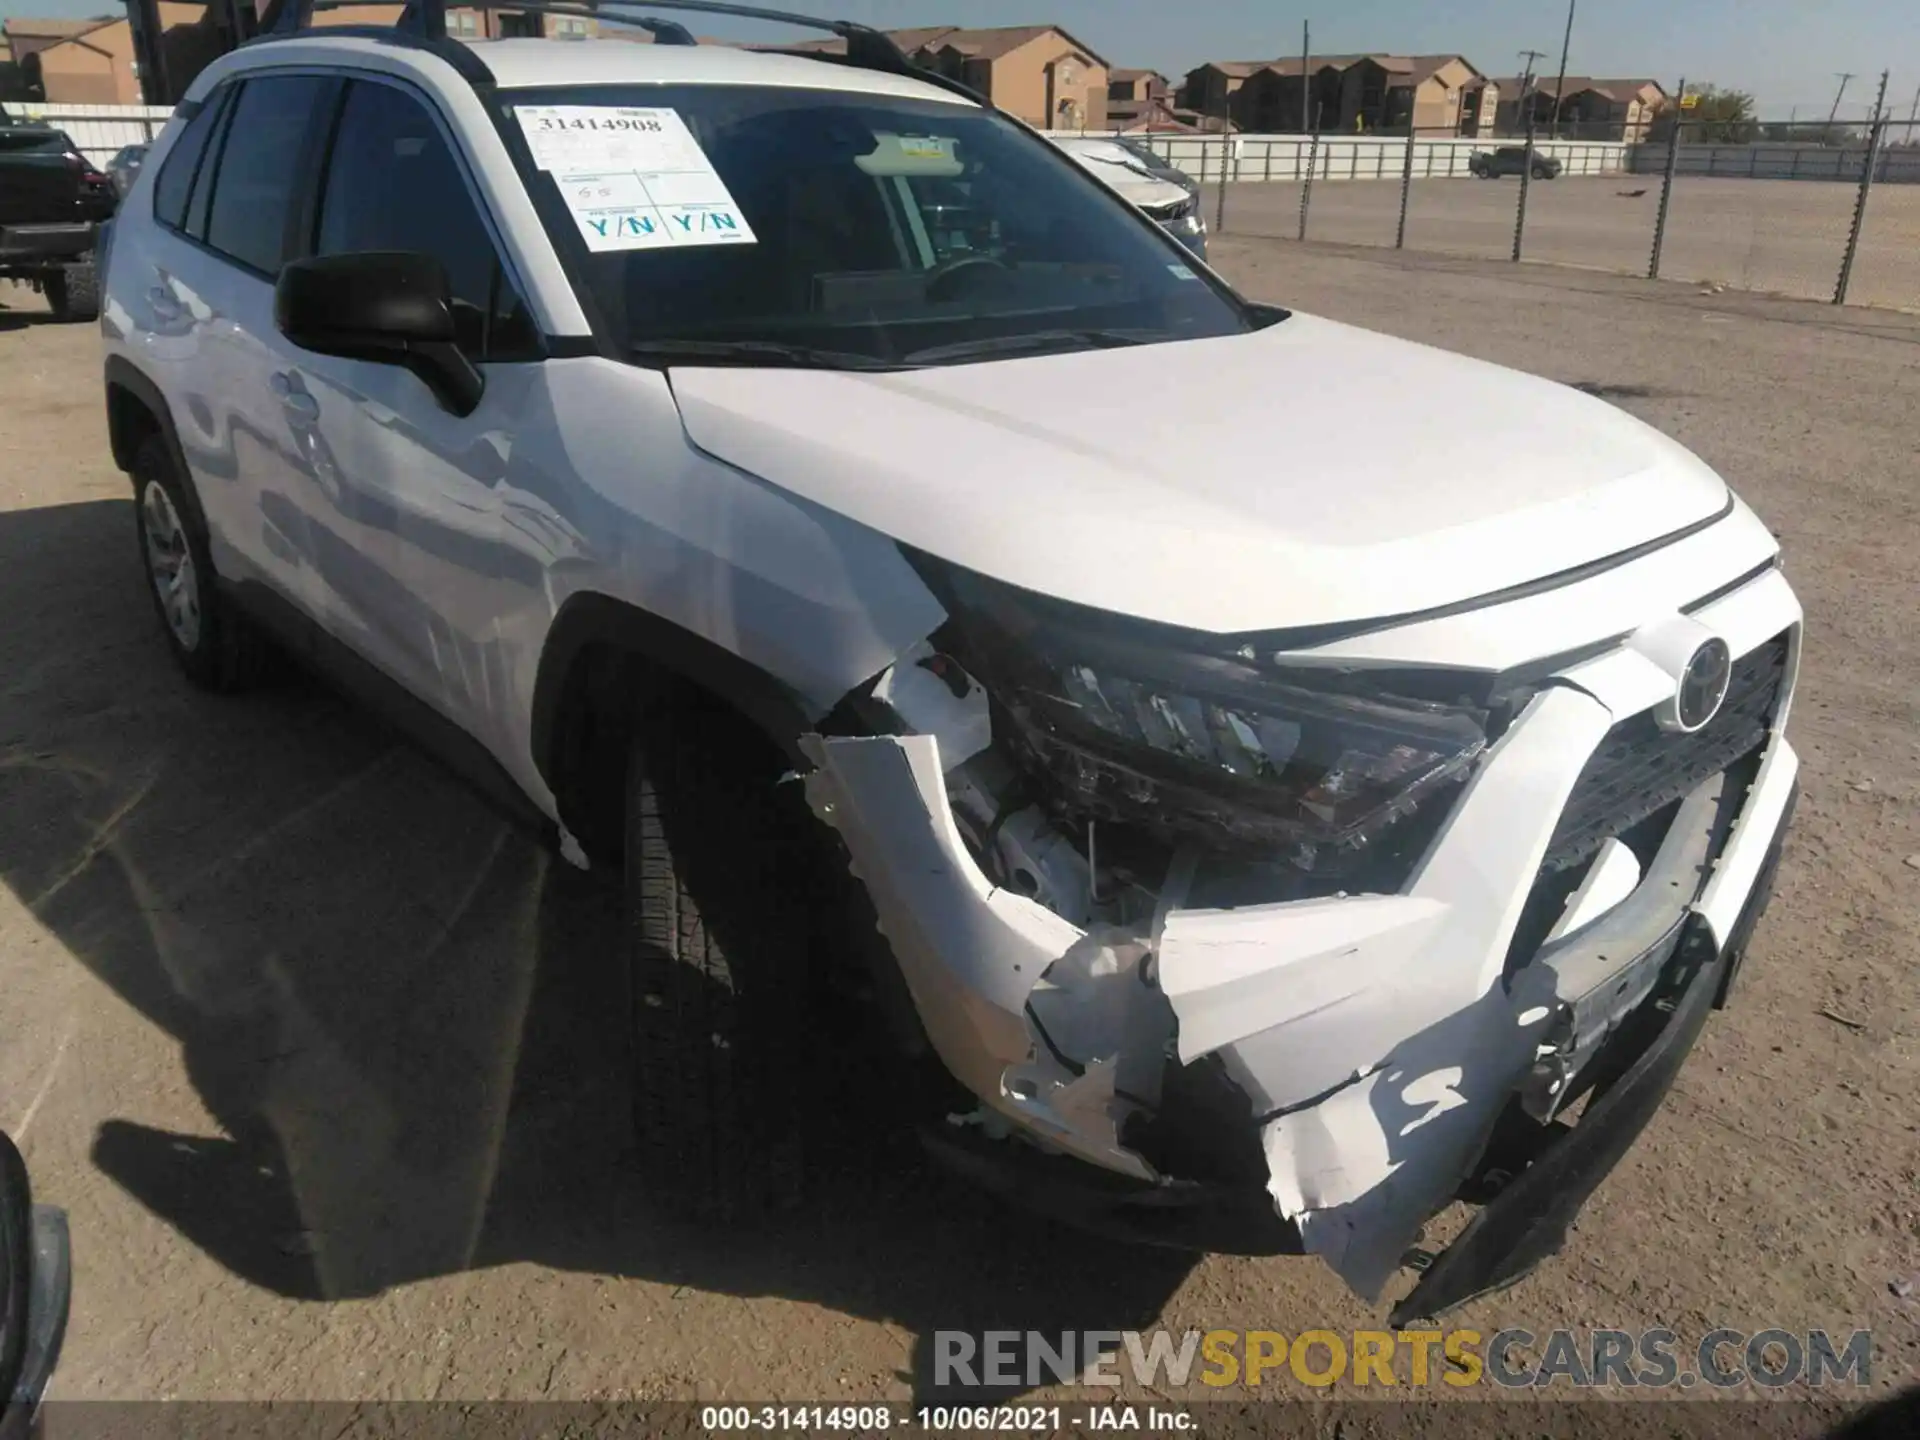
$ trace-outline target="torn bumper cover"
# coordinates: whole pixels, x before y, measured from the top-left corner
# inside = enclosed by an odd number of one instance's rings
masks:
[[[1510,970],[1508,947],[1570,794],[1615,717],[1594,695],[1570,685],[1544,688],[1491,749],[1402,893],[1327,897],[1221,910],[1186,908],[1171,884],[1150,929],[1080,924],[984,875],[956,824],[936,737],[807,738],[809,799],[846,842],[936,1052],[984,1108],[931,1142],[937,1155],[990,1186],[1090,1228],[1142,1241],[1242,1253],[1314,1252],[1366,1298],[1378,1298],[1431,1217],[1454,1197],[1515,1119],[1536,1132],[1524,1165],[1395,1312],[1432,1315],[1513,1280],[1559,1248],[1573,1215],[1656,1109],[1758,914],[1796,783],[1797,758],[1776,727],[1760,756],[1694,787],[1630,893]],[[1154,1160],[1139,1131],[1180,1077],[1208,1069],[1238,1112],[1214,1118],[1240,1131],[1265,1167],[1266,1183],[1190,1177]],[[1576,1082],[1589,1101],[1579,1125],[1556,1118]]]

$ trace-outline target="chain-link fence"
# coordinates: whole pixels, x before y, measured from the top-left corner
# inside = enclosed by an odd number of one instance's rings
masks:
[[[1216,232],[1550,263],[1814,299],[1920,309],[1920,122],[1889,120],[1832,126],[1717,121],[1666,123],[1641,139],[1548,137],[1544,126],[1530,137],[1463,139],[1454,132],[1417,129],[1397,135],[1152,136],[1147,143],[1206,188],[1208,218]]]

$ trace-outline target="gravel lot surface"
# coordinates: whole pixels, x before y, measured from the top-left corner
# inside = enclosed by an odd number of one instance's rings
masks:
[[[862,1129],[877,1116],[857,1055],[822,1070],[822,1103],[843,1111],[846,1145],[810,1209],[768,1234],[701,1237],[650,1217],[626,1161],[621,986],[605,941],[608,907],[590,888],[346,703],[303,681],[224,703],[191,691],[173,672],[136,565],[130,491],[105,446],[96,333],[47,323],[30,293],[0,291],[0,1116],[27,1154],[41,1197],[71,1211],[77,1264],[76,1310],[55,1392],[63,1397],[905,1399],[928,1381],[934,1329],[1370,1328],[1381,1321],[1315,1262],[1127,1252],[1000,1208]],[[1641,1327],[1875,1331],[1875,1389],[1912,1383],[1920,1369],[1920,1305],[1890,1285],[1920,1269],[1920,985],[1920,631],[1913,563],[1920,546],[1920,320],[1582,274],[1225,238],[1216,263],[1252,294],[1589,385],[1677,436],[1728,476],[1782,536],[1811,634],[1794,724],[1806,785],[1774,904],[1730,1010],[1714,1018],[1664,1111],[1588,1208],[1566,1252],[1517,1287],[1452,1318],[1470,1328]],[[1475,1425],[1486,1433],[1539,1433],[1525,1408]],[[1203,464],[1204,436],[1162,439]]]
[[[1832,298],[1855,208],[1857,186],[1828,182],[1679,177],[1670,205],[1662,277],[1814,299]],[[1645,276],[1662,183],[1659,174],[1568,178],[1530,184],[1524,254],[1526,259]],[[1503,260],[1511,255],[1519,190],[1518,179],[1415,181],[1409,198],[1408,249]],[[1849,294],[1850,303],[1920,311],[1920,185],[1892,184],[1873,188]],[[1309,240],[1392,247],[1399,214],[1399,182],[1366,180],[1315,183],[1309,210]],[[1301,185],[1290,183],[1238,183],[1227,190],[1226,234],[1291,239],[1298,236]],[[1217,187],[1206,192],[1208,222],[1214,221]]]

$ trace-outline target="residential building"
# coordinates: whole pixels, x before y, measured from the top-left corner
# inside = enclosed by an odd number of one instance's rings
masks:
[[[75,21],[14,17],[3,22],[8,46],[16,68],[11,78],[14,97],[57,103],[115,105],[140,104],[143,100],[134,36],[126,13]],[[201,41],[195,29],[207,13],[203,4],[157,0],[152,9],[168,55],[184,58],[197,54]],[[196,70],[212,56],[208,53],[193,65]]]
[[[1556,88],[1560,95],[1556,130],[1562,137],[1644,143],[1657,115],[1671,102],[1668,93],[1657,81],[1646,78],[1602,78],[1567,76],[1562,89],[1557,76],[1534,76],[1522,94],[1522,79],[1501,80],[1500,128],[1514,135],[1525,131],[1530,113],[1536,134],[1552,134],[1556,127]]]
[[[1107,128],[1109,69],[1107,61],[1065,30],[1051,24],[981,29],[953,27],[920,27],[887,32],[911,61],[965,84],[990,98],[996,106],[1038,127],[1070,130]],[[845,42],[837,38],[763,47],[844,54]]]
[[[1143,107],[1156,100],[1170,100],[1171,94],[1168,79],[1157,71],[1131,68],[1114,68],[1109,70],[1107,94],[1107,115],[1110,122],[1117,125]]]
[[[1179,94],[1183,105],[1208,115],[1227,115],[1238,130],[1257,132],[1298,132],[1304,126],[1331,134],[1404,130],[1409,123],[1427,131],[1477,135],[1492,130],[1498,97],[1491,104],[1485,95],[1492,82],[1459,54],[1412,56],[1372,53],[1306,57],[1292,56],[1269,61],[1210,62],[1189,72]]]
[[[42,98],[37,89],[38,62],[31,58],[48,48],[93,29],[113,19],[111,14],[82,19],[45,19],[17,16],[0,21],[0,100]]]
[[[1266,61],[1209,61],[1189,71],[1178,88],[1175,101],[1179,107],[1218,121],[1235,121],[1234,97],[1251,77],[1280,62]]]
[[[1167,77],[1154,70],[1119,68],[1110,70],[1106,108],[1106,127],[1117,131],[1134,132],[1190,133],[1207,127],[1204,116],[1177,106],[1171,84]]]
[[[185,0],[142,0],[122,14],[83,21],[8,19],[2,32],[13,63],[11,90],[0,88],[0,97],[84,104],[174,104],[205,65],[237,43],[232,4],[189,3]],[[447,12],[449,33],[464,39],[598,34],[601,27],[593,18],[453,8]],[[404,10],[401,3],[368,3],[312,12],[311,23],[316,27],[393,24]],[[256,29],[271,26],[278,14],[277,3],[260,4]],[[0,87],[8,85],[9,71],[0,62]],[[641,32],[622,32],[621,38],[648,38]]]

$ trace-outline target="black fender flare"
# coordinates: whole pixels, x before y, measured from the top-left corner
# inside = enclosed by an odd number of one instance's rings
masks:
[[[157,384],[126,357],[112,354],[104,363],[105,396],[110,447],[116,467],[131,476],[139,440],[139,429],[128,423],[124,406],[116,397],[116,392],[123,392],[148,412],[167,449],[193,514],[188,519],[198,527],[202,540],[207,538],[207,523],[193,475],[186,458],[169,405]]]

